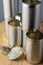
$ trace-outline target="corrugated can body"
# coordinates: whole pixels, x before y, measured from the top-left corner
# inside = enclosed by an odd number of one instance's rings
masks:
[[[27,40],[26,49],[26,59],[31,63],[35,64],[40,63],[40,62],[42,59],[42,50],[43,38],[39,39],[32,39],[32,38],[27,36]]]
[[[23,1],[22,6],[22,30],[25,31],[29,31],[31,29],[35,29],[33,28],[38,29],[39,29],[40,19],[40,5],[41,5],[39,1],[36,3],[31,4],[25,3]]]
[[[21,26],[20,25],[18,26],[13,25],[15,26],[13,26],[9,24],[8,27],[8,35],[9,45],[11,48],[15,46],[21,46]],[[17,25],[17,22],[16,23]],[[19,23],[20,23],[20,22],[19,21]]]

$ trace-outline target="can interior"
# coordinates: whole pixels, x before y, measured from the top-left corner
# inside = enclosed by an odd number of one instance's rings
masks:
[[[38,39],[36,40],[41,39],[43,38],[43,34],[41,32],[37,31],[33,32],[35,31],[31,32],[29,32],[26,34],[28,38],[34,39]]]
[[[36,0],[23,0],[23,2],[29,4],[29,3],[32,4],[37,4],[41,2],[42,1]]]
[[[20,26],[20,21],[16,20],[10,20],[8,23],[9,25],[17,27]]]

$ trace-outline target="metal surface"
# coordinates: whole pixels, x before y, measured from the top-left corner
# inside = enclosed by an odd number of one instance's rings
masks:
[[[16,13],[15,19],[19,20],[21,23],[21,27],[22,29],[22,13],[18,13],[17,15]],[[23,31],[21,30],[21,44],[22,42],[21,46],[23,46]]]
[[[17,15],[16,13],[15,19],[16,19],[22,22],[22,13],[18,13]]]
[[[8,1],[4,0],[3,0],[4,12],[4,18],[8,18],[7,19],[11,17],[13,17],[13,19],[18,12],[19,14],[19,0],[6,0]]]
[[[9,22],[12,22],[12,21],[10,21],[8,22],[8,40],[9,40],[9,46],[11,48],[15,46],[21,46],[21,25],[18,25],[19,24],[21,23],[18,20],[14,20],[15,23],[15,25],[13,26],[9,24]],[[17,23],[16,21],[18,21]],[[16,25],[16,26],[15,26]],[[17,25],[18,25],[18,26]]]
[[[41,22],[40,25],[40,32],[43,33],[43,22]]]
[[[6,19],[6,17],[4,21],[5,27],[4,25],[5,29],[4,27],[5,31],[5,37],[8,38],[8,21],[12,18]]]
[[[12,15],[11,10],[11,0],[6,0],[8,1],[4,0],[3,0],[3,4],[4,10],[4,18],[7,19],[5,18],[9,19]]]
[[[27,42],[26,37],[26,33],[28,33],[23,31],[23,48],[26,49],[26,42],[27,44],[26,40]]]
[[[12,6],[12,15],[14,18],[16,14],[19,13],[19,0],[11,0]]]
[[[30,37],[28,35],[29,35],[31,34],[27,33],[27,39],[26,48],[26,58],[29,62],[34,64],[39,63],[40,63],[40,62],[42,59],[42,48],[43,38],[37,39],[33,39]],[[37,38],[37,34],[35,32],[35,34]],[[35,38],[35,36],[33,37]],[[40,35],[41,35],[41,34],[40,33]]]
[[[40,6],[41,4],[39,0],[38,2],[37,2],[33,4],[28,4],[28,2],[26,3],[23,2],[22,5],[22,30],[25,31],[29,31],[31,29],[35,29],[33,28],[38,29],[39,29],[40,19]]]

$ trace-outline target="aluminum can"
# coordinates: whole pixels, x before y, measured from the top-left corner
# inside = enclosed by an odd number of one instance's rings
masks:
[[[27,31],[27,32],[32,29],[38,29],[39,31],[40,19],[40,10],[41,2],[39,1],[35,3],[30,4],[32,3],[29,4],[28,2],[22,2],[22,29],[23,31]]]
[[[26,48],[26,59],[31,63],[35,64],[40,63],[40,62],[42,59],[42,50],[43,38],[43,34],[38,32],[33,33],[35,32],[29,32],[25,35],[27,35],[27,39]]]
[[[9,43],[9,47],[11,47],[11,48],[15,46],[21,46],[21,28],[20,21],[19,21],[15,19],[16,20],[10,20],[8,23],[8,37]]]

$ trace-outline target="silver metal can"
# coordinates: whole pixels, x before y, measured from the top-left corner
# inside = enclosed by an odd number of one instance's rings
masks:
[[[10,20],[8,23],[8,37],[9,43],[9,47],[11,47],[11,48],[15,46],[21,46],[21,28],[20,21],[19,21],[15,19],[16,20]]]
[[[22,13],[18,13],[17,15],[16,13],[15,19],[19,20],[21,23],[21,29],[22,27]],[[22,42],[21,46],[23,47],[23,30],[21,30],[21,44]]]
[[[40,62],[42,59],[42,49],[43,37],[42,33],[36,32],[29,32],[25,35],[27,35],[27,39],[26,48],[26,58],[29,62],[34,64],[39,63],[40,63]]]
[[[40,8],[41,2],[39,0],[38,2],[31,4],[30,2],[30,4],[27,2],[23,2],[22,5],[22,29],[23,31],[27,31],[27,32],[31,29],[35,29],[33,28],[38,29],[39,29],[40,21]]]

